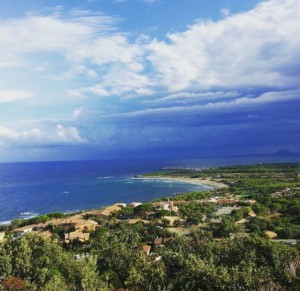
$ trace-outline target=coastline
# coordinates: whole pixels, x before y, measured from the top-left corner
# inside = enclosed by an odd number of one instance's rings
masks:
[[[181,182],[203,186],[208,189],[202,189],[205,190],[210,190],[228,187],[228,186],[220,182],[210,180],[210,179],[193,178],[187,177],[162,176],[146,176],[141,175],[137,176],[131,177],[131,179],[150,180],[157,180],[175,182]],[[3,221],[0,221],[0,226],[10,225],[13,220],[18,219],[26,219],[26,217],[14,216],[16,217],[14,217],[10,219],[3,219]],[[68,214],[72,215],[73,213],[75,214],[81,211],[90,211],[94,209],[92,208],[85,208],[83,209],[77,209],[74,211],[61,211],[65,213],[63,214]],[[40,215],[45,214],[47,214],[56,211],[50,211],[50,210],[45,213],[40,214]],[[148,200],[151,201],[157,198],[155,198]],[[103,206],[98,207],[102,209]]]
[[[202,185],[211,189],[228,188],[228,187],[226,184],[208,179],[195,178],[185,177],[164,176],[163,176],[145,176],[141,175],[134,178],[139,179],[160,180],[173,181],[191,183],[201,185]]]

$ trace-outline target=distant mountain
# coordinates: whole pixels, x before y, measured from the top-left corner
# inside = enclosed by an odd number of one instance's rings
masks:
[[[291,156],[295,155],[300,154],[300,153],[294,153],[290,151],[282,149],[280,149],[280,150],[272,154],[274,156]]]
[[[266,156],[279,157],[284,156],[282,157],[293,156],[300,156],[300,152],[294,152],[294,153],[288,150],[280,149],[280,150],[274,153],[268,154],[263,154],[253,153],[246,156],[253,157],[258,157],[262,156],[260,157]]]

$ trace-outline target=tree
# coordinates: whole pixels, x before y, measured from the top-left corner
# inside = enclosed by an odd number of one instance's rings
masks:
[[[165,218],[164,218],[162,219],[161,220],[162,224],[163,222],[164,227],[168,227],[170,224],[170,220]]]
[[[270,203],[270,208],[272,213],[277,213],[281,208],[281,204],[279,203],[272,203],[271,205]]]
[[[19,278],[26,281],[28,290],[82,290],[84,282],[82,281],[91,282],[86,275],[85,262],[75,262],[71,253],[63,252],[62,248],[50,240],[34,234],[28,234],[19,238],[6,241],[0,244],[0,276],[7,277],[11,276]],[[88,272],[90,277],[96,277],[97,271],[91,267]],[[63,288],[67,285],[67,289]]]
[[[96,261],[92,260],[94,261],[90,261],[84,265],[82,269],[82,273],[83,277],[81,281],[82,290],[84,291],[88,291],[92,290],[95,291],[104,291],[108,290],[106,286],[105,287],[105,282],[101,280],[97,271],[96,262]]]
[[[106,286],[111,289],[118,288],[122,288],[126,287],[126,280],[130,277],[130,272],[134,269],[140,269],[140,265],[142,261],[140,254],[141,253],[136,251],[140,248],[141,240],[138,233],[134,232],[129,225],[120,224],[120,228],[114,230],[110,233],[105,233],[97,238],[93,243],[93,247],[97,255],[97,271],[99,272],[101,281],[106,283]]]
[[[138,206],[134,208],[134,214],[139,217],[143,218],[145,216],[146,212],[150,211],[154,208],[153,207],[151,203],[144,203],[140,205],[138,205]]]
[[[169,216],[170,215],[170,211],[163,209],[158,211],[157,211],[155,216],[158,218],[163,218],[161,217]]]
[[[3,280],[2,285],[3,290],[8,291],[27,291],[27,289],[25,281],[18,277],[10,276]]]
[[[181,221],[179,219],[175,219],[177,220],[174,220],[173,224],[175,227],[179,227],[181,225]]]
[[[67,285],[63,278],[59,275],[55,275],[48,281],[44,288],[44,291],[67,291],[69,290]]]

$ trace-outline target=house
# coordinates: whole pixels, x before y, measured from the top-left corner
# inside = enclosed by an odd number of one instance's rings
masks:
[[[219,199],[218,202],[219,205],[231,205],[236,204],[240,201],[236,199],[232,199],[222,198],[223,199]]]
[[[271,231],[265,231],[264,234],[268,237],[266,238],[272,239],[278,236],[277,235],[275,232]]]
[[[164,202],[160,203],[159,208],[159,210],[166,210],[171,211],[178,212],[178,207],[174,205],[174,202],[172,201],[167,201],[169,202]]]
[[[128,205],[125,203],[118,203],[118,205],[122,208],[126,207]]]
[[[28,225],[30,226],[26,226],[15,229],[14,231],[17,236],[24,235],[28,233],[32,232],[36,225]]]
[[[84,231],[89,232],[95,231],[96,227],[98,224],[98,223],[92,220],[81,220],[79,221],[74,223],[74,226],[76,230]]]
[[[217,203],[218,201],[216,197],[210,197],[212,198],[208,198],[199,200],[199,203]]]
[[[159,237],[157,237],[154,241],[154,245],[158,246],[162,245],[163,239],[162,237],[157,238]]]
[[[83,233],[78,231],[74,231],[74,232],[65,233],[65,242],[68,243],[73,240],[78,240],[82,242],[87,241],[89,238],[90,234],[88,233]]]
[[[154,245],[157,246],[161,246],[168,242],[172,240],[172,238],[167,238],[157,237],[154,241]]]
[[[119,203],[112,205],[105,208],[99,212],[98,211],[97,215],[102,216],[106,216],[106,217],[111,215],[114,212],[119,210],[123,208],[123,204]]]
[[[248,215],[251,217],[256,217],[256,216],[255,212],[251,210],[252,211],[249,211]]]
[[[150,245],[144,245],[143,247],[143,251],[147,254],[148,257],[150,255],[151,247]]]
[[[4,240],[5,232],[0,232],[0,242]]]
[[[168,210],[169,211],[170,210],[169,206],[169,202],[164,202],[160,203],[160,207],[159,205],[160,210]]]
[[[219,206],[217,209],[216,213],[215,211],[215,216],[229,215],[234,210],[240,209],[242,207],[232,206]]]
[[[241,202],[250,204],[254,204],[258,202],[257,201],[253,199],[244,199],[246,200],[242,200]]]
[[[133,202],[129,205],[132,206],[134,208],[142,204],[143,203],[137,202]]]

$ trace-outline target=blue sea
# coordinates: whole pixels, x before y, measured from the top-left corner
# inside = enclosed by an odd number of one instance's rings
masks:
[[[255,159],[251,158],[243,159],[230,158],[227,159],[168,160],[113,160],[91,161],[51,162],[15,163],[0,164],[0,223],[4,223],[16,218],[19,218],[22,212],[30,212],[36,214],[43,214],[51,212],[74,212],[80,210],[97,208],[119,202],[127,203],[134,201],[142,202],[165,196],[173,195],[177,193],[191,191],[199,191],[207,189],[205,186],[181,182],[169,181],[134,179],[133,175],[146,173],[159,170],[165,167],[205,167],[240,164],[248,164],[260,162],[263,158]],[[266,158],[265,162],[287,162],[287,159]]]

